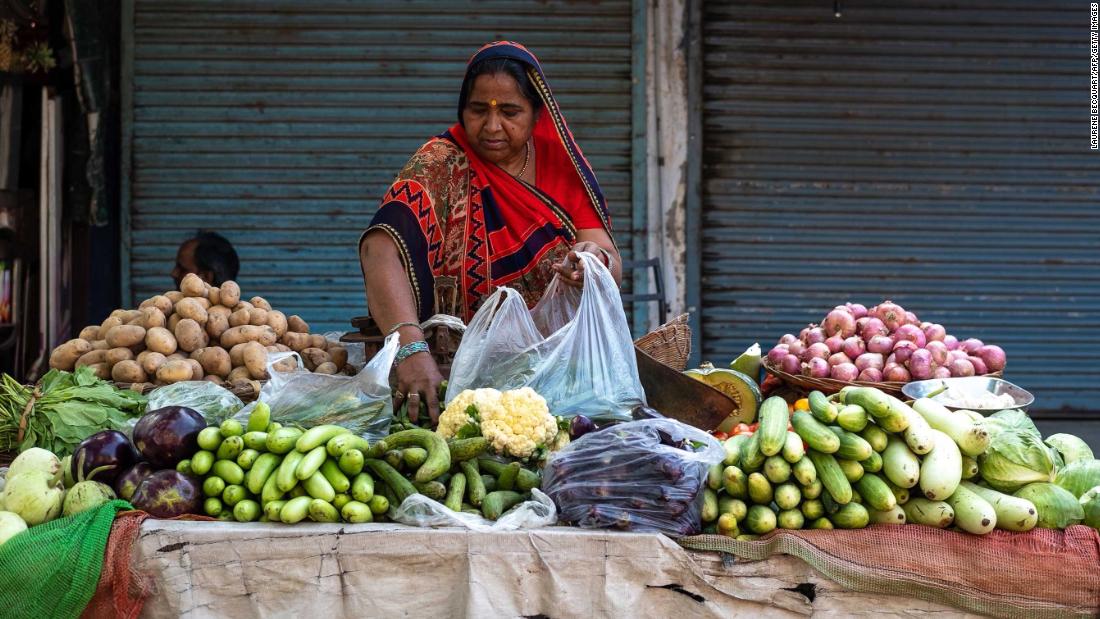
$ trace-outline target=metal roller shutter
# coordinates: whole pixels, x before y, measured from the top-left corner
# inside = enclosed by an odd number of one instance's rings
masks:
[[[703,356],[726,360],[760,337],[763,345],[822,317],[833,305],[849,300],[872,304],[887,297],[963,337],[975,337],[1004,346],[1009,356],[1008,378],[1036,392],[1036,410],[1096,408],[1091,394],[1100,377],[1096,353],[1100,345],[1100,159],[1088,144],[1088,23],[1087,2],[908,2],[893,8],[867,1],[844,1],[842,18],[832,16],[832,3],[817,1],[704,3],[702,286]]]
[[[347,329],[349,317],[366,312],[355,242],[370,219],[387,184],[419,145],[454,122],[457,94],[466,61],[483,43],[503,38],[522,42],[538,55],[580,145],[595,168],[612,210],[619,244],[628,256],[631,245],[632,0],[603,2],[421,1],[393,2],[269,0],[137,0],[132,2],[132,93],[129,270],[124,276],[131,304],[167,288],[177,245],[198,228],[216,229],[234,242],[243,261],[239,281],[245,295],[263,294],[274,306],[307,319],[315,330]]]

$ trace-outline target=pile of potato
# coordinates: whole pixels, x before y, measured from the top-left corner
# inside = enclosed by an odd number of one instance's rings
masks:
[[[322,335],[310,334],[308,324],[296,315],[287,317],[259,296],[242,301],[239,286],[231,280],[213,288],[193,273],[181,281],[180,289],[146,299],[137,310],[116,310],[102,324],[85,327],[77,337],[56,348],[50,356],[50,367],[70,371],[77,367],[90,366],[100,378],[121,383],[144,383],[167,384],[191,380],[206,380],[221,384],[231,384],[267,378],[266,359],[268,352],[299,352],[307,369],[322,374],[354,373],[354,368],[347,365],[347,351],[344,347],[330,344]],[[291,356],[275,366],[281,371],[293,370],[298,364]]]

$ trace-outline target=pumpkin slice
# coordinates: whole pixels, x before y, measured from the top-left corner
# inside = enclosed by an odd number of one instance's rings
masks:
[[[726,420],[719,425],[717,430],[727,431],[739,422],[748,423],[753,423],[762,399],[760,390],[755,381],[741,372],[731,369],[715,368],[710,362],[704,362],[699,368],[687,370],[685,374],[710,386],[724,393],[737,403],[737,407]]]
[[[761,366],[761,349],[759,343],[755,343],[730,363],[730,369],[735,370],[742,373],[756,381],[759,379]]]

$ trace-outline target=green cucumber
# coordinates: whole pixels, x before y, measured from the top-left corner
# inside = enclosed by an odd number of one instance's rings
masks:
[[[242,437],[245,448],[252,449],[263,452],[267,450],[266,442],[268,436],[267,432],[259,431],[251,431],[245,433]]]
[[[748,435],[740,434],[731,437],[724,441],[723,445],[726,455],[723,463],[727,466],[735,466],[739,464],[744,444],[749,439]]]
[[[744,471],[749,472],[758,471],[763,464],[766,457],[760,450],[759,433],[753,433],[744,444],[744,448],[741,454],[741,467]]]
[[[318,471],[302,482],[302,486],[306,491],[308,495],[316,499],[320,499],[327,502],[332,502],[335,498],[336,492],[332,486],[319,471]]]
[[[297,469],[305,454],[292,450],[285,455],[276,473],[277,485],[280,491],[287,492],[293,488],[299,481],[295,474]]]
[[[909,418],[910,422],[903,434],[903,438],[911,450],[916,454],[921,455],[926,454],[932,450],[934,440],[931,433],[932,429],[925,418],[904,403],[900,405],[905,407],[904,414]]]
[[[313,474],[317,472],[328,457],[323,444],[318,446],[306,452],[300,452],[305,454],[294,471],[298,480],[303,481],[310,478]]]
[[[807,454],[817,471],[818,478],[832,499],[839,504],[845,504],[851,501],[852,495],[852,489],[851,485],[837,461],[831,454],[821,453],[811,449]],[[825,431],[836,438],[826,427]]]
[[[238,522],[249,522],[257,520],[261,514],[261,507],[256,501],[249,499],[245,499],[240,501],[234,506],[233,511],[234,519]]]
[[[997,513],[993,506],[978,494],[961,485],[959,485],[945,501],[954,509],[955,515],[954,524],[963,530],[976,535],[983,535],[993,530],[997,524]],[[945,433],[943,436],[955,446],[954,442]],[[939,449],[941,445],[937,442],[935,449]]]
[[[785,460],[793,465],[802,459],[805,454],[805,445],[802,439],[796,432],[788,431],[786,435],[786,439],[782,451],[782,455]]]
[[[216,459],[225,460],[235,460],[244,448],[244,443],[241,436],[229,436],[223,440],[216,451]]]
[[[809,484],[802,485],[802,495],[804,499],[811,499],[809,500],[818,499],[823,494],[824,487],[820,479],[816,478]]]
[[[515,483],[522,466],[517,462],[512,462],[505,466],[503,470],[497,478],[497,485],[500,490],[507,491],[515,490]]]
[[[316,498],[309,503],[308,512],[310,519],[316,522],[327,523],[339,522],[339,513],[333,505],[327,500]]]
[[[415,470],[427,460],[427,450],[420,447],[407,447],[401,451],[403,465],[406,470]]]
[[[747,488],[747,475],[739,468],[735,466],[728,466],[723,469],[723,487],[727,495],[733,498],[740,499],[744,499],[748,497]]]
[[[345,504],[341,509],[341,515],[346,522],[353,523],[364,523],[373,521],[373,514],[368,505],[362,502],[353,500]]]
[[[962,458],[962,479],[967,480],[975,478],[979,474],[979,469],[977,461],[969,456],[963,455]],[[192,462],[192,467],[194,470],[194,459]]]
[[[835,453],[840,447],[840,439],[829,428],[818,421],[810,414],[803,411],[796,411],[790,419],[796,433],[804,440],[811,450],[826,454]]]
[[[245,430],[247,432],[265,432],[270,424],[270,407],[266,402],[258,401],[250,413]]]
[[[717,493],[709,488],[704,488],[704,500],[701,512],[701,518],[703,522],[708,523],[716,520],[719,514]]]
[[[897,506],[896,497],[883,479],[873,474],[866,474],[857,481],[856,486],[866,505],[875,510],[880,511],[887,511],[892,509]]]
[[[813,499],[809,500],[803,500],[800,506],[800,509],[808,522],[824,516],[825,512],[823,502],[817,499]]]
[[[835,528],[832,523],[827,517],[821,517],[811,522],[808,528],[812,529],[831,530]]]
[[[773,490],[771,485],[765,476],[757,471],[748,476],[747,483],[747,489],[750,500],[756,504],[761,504],[765,505],[771,502],[773,495]]]
[[[365,455],[359,449],[347,449],[338,459],[338,468],[347,475],[354,476],[359,474],[363,468],[365,459]]]
[[[258,495],[260,494],[268,478],[275,472],[282,460],[279,455],[268,453],[264,453],[259,455],[248,473],[245,485],[251,493]]]
[[[247,471],[251,469],[259,456],[260,452],[256,450],[246,448],[241,451],[236,460],[238,464],[243,469]]]
[[[426,482],[414,482],[413,484],[419,493],[431,499],[438,501],[444,500],[447,494],[447,487],[438,481],[434,480]]]
[[[841,458],[849,460],[860,461],[864,460],[870,457],[873,452],[871,445],[861,437],[854,433],[846,431],[838,426],[828,426],[829,430],[837,436],[840,441],[840,446],[834,454],[837,458]]]
[[[813,483],[817,478],[817,471],[812,462],[808,458],[804,457],[791,467],[792,471],[792,476],[803,486],[807,486]]]
[[[918,524],[940,528],[946,528],[951,525],[955,517],[954,509],[947,503],[943,501],[933,501],[918,497],[913,497],[902,505],[906,515],[907,523]]]
[[[802,512],[795,508],[780,511],[777,517],[777,524],[778,528],[789,529],[795,530],[800,529],[804,526],[805,520]]]
[[[836,424],[847,431],[857,433],[865,429],[868,424],[868,417],[866,411],[860,406],[856,404],[849,404],[841,408],[836,418]]]
[[[1027,531],[1035,527],[1038,519],[1038,513],[1035,505],[1029,500],[1002,493],[992,489],[982,487],[970,482],[962,481],[960,486],[985,500],[992,506],[996,514],[996,528],[1006,530],[1022,532]]]
[[[707,479],[707,487],[713,490],[719,490],[722,486],[722,475],[724,467],[722,461],[709,465]]]
[[[200,431],[197,439],[198,445],[200,449],[212,452],[216,452],[222,441],[222,436],[220,430],[217,426],[208,426]]]
[[[899,400],[875,388],[869,387],[846,387],[840,391],[840,397],[844,404],[856,404],[862,407],[876,422],[884,431],[897,433],[903,432],[909,426],[909,418],[905,413],[906,406]]]
[[[883,463],[882,457],[878,452],[872,451],[871,456],[868,458],[860,462],[866,472],[874,473],[881,472]]]
[[[910,492],[907,488],[902,488],[894,484],[889,479],[885,479],[886,482],[891,491],[894,495],[898,505],[902,505],[909,501],[910,497]]]
[[[765,456],[773,456],[779,453],[783,447],[786,440],[787,429],[789,422],[789,416],[787,404],[784,399],[775,395],[764,400],[759,411],[759,424],[755,434],[759,437],[760,452]]]
[[[790,464],[779,455],[774,455],[767,458],[763,467],[764,474],[771,483],[776,484],[785,482],[791,477],[792,468]]]
[[[799,504],[801,500],[801,492],[796,484],[787,482],[779,485],[775,487],[773,499],[777,506],[782,510],[787,510],[796,508]]]
[[[220,497],[226,486],[227,485],[224,480],[216,476],[212,476],[205,479],[202,487],[204,495],[210,497]]]
[[[920,462],[915,455],[909,449],[905,442],[895,436],[889,436],[887,448],[882,452],[883,465],[882,470],[890,481],[901,488],[911,488],[917,485],[920,478]]]
[[[271,502],[281,499],[285,493],[277,487],[277,471],[270,474],[265,481],[260,493],[261,499],[261,505],[266,505]]]
[[[846,478],[850,483],[854,483],[863,477],[865,472],[862,466],[858,461],[839,458],[836,458],[837,462]]]
[[[191,459],[191,472],[196,475],[201,476],[205,476],[211,469],[216,459],[213,453],[203,450],[199,450]]]
[[[266,450],[272,453],[280,454],[287,454],[294,450],[296,441],[303,435],[302,430],[291,427],[283,427],[268,432],[265,442]]]
[[[739,522],[744,519],[747,512],[748,505],[743,500],[727,496],[719,496],[719,509],[720,513],[732,515]]]
[[[295,444],[295,449],[303,453],[309,453],[318,447],[322,447],[330,440],[338,435],[352,433],[349,429],[341,426],[330,424],[324,424],[310,428],[298,437]]]
[[[886,448],[888,443],[888,437],[887,433],[877,426],[869,423],[863,430],[859,432],[859,435],[866,440],[871,445],[873,450],[879,453],[883,452]]]
[[[870,520],[870,516],[867,510],[863,505],[853,502],[849,502],[841,507],[841,508],[829,518],[835,526],[842,529],[857,529],[866,527]]]
[[[822,423],[832,423],[837,417],[839,412],[835,404],[829,401],[827,397],[824,393],[815,390],[810,392],[808,396],[808,401],[810,412],[815,419]]]
[[[753,505],[749,507],[743,523],[747,529],[758,535],[763,535],[775,529],[777,525],[777,518],[775,512],[765,505]]]

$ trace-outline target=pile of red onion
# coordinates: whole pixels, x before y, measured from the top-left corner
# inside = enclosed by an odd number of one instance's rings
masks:
[[[785,333],[767,355],[768,365],[788,373],[846,381],[889,382],[906,382],[926,379],[983,375],[1002,370],[1007,362],[1005,352],[997,345],[987,345],[975,337],[960,341],[939,324],[920,321],[917,316],[891,301],[887,300],[869,309],[859,303],[848,303],[836,307],[827,314],[821,325],[810,324],[797,336]]]

